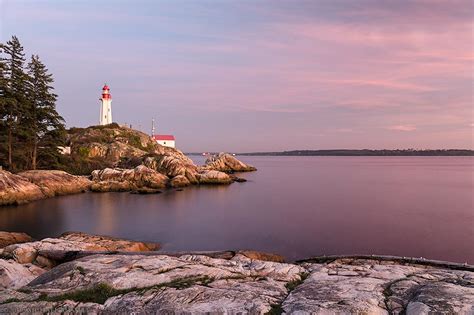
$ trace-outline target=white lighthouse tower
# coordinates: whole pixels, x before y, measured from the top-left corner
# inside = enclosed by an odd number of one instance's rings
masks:
[[[102,90],[102,96],[99,100],[101,101],[100,116],[100,120],[99,124],[101,125],[105,125],[113,123],[112,122],[112,110],[111,106],[112,98],[111,96],[109,87],[105,83],[104,86]]]

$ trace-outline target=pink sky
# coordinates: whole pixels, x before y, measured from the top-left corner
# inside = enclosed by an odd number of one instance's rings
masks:
[[[22,41],[28,53],[38,53],[55,76],[59,110],[65,117],[69,126],[83,126],[98,123],[98,97],[102,82],[107,81],[112,89],[114,118],[119,122],[127,122],[148,132],[151,117],[156,117],[161,133],[174,133],[179,147],[186,151],[264,151],[302,149],[359,148],[473,148],[474,115],[473,110],[473,6],[471,1],[243,1],[221,2],[211,1],[117,2],[2,1],[0,5],[0,35],[3,42],[15,33]]]

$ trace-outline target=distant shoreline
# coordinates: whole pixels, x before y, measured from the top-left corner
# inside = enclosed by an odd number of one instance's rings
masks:
[[[364,149],[360,150],[342,149],[335,149],[333,150],[298,150],[275,152],[259,152],[237,153],[235,155],[244,156],[474,156],[474,150],[458,149],[449,149],[441,150],[443,149],[431,150],[414,150],[410,149],[402,150],[376,150]],[[193,156],[198,155],[204,155],[201,153],[196,153],[194,152],[185,154]]]

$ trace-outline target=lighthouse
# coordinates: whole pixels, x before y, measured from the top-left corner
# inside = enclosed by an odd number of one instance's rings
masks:
[[[99,100],[101,101],[100,116],[100,120],[99,124],[101,125],[105,125],[113,123],[112,122],[112,110],[111,106],[112,98],[111,96],[109,87],[105,83],[102,89],[102,96]]]

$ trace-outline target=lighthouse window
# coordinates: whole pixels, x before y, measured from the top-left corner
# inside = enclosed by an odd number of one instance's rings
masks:
[[[166,144],[166,141],[164,141],[164,144]]]

